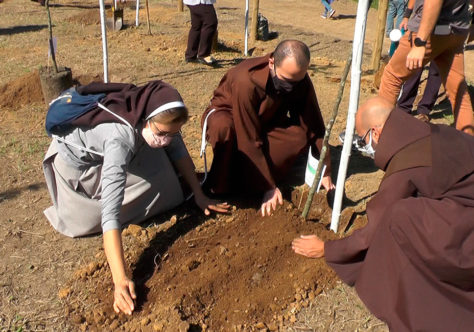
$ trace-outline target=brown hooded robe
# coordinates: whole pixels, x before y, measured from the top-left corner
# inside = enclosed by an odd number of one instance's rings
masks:
[[[326,261],[348,285],[354,285],[361,299],[376,316],[387,322],[391,331],[472,331],[474,327],[474,138],[447,126],[426,124],[402,112],[392,112],[384,126],[375,156],[375,164],[386,172],[377,194],[367,206],[368,225],[342,240],[328,241],[325,246]]]
[[[217,110],[208,117],[207,139],[213,147],[214,157],[209,176],[209,186],[217,193],[223,193],[238,189],[246,191],[265,191],[275,187],[275,182],[284,178],[296,158],[311,145],[313,156],[318,157],[316,145],[321,146],[325,128],[312,82],[307,74],[291,93],[281,94],[275,91],[269,72],[269,55],[246,60],[228,71],[215,91],[210,103],[202,118],[202,124],[210,110]]]

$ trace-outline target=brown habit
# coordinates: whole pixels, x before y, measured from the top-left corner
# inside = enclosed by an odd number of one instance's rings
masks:
[[[387,322],[391,331],[472,331],[474,327],[474,138],[447,126],[428,125],[402,112],[393,111],[389,117],[383,129],[375,156],[375,164],[386,172],[377,194],[367,206],[368,222],[366,227],[343,239],[327,242],[325,248],[326,261],[347,284],[354,285],[361,299],[376,316]]]
[[[320,147],[325,128],[312,82],[307,74],[291,93],[283,95],[275,91],[270,75],[268,64],[270,55],[246,60],[227,72],[214,92],[210,105],[202,116],[202,123],[210,110],[217,110],[209,116],[208,122],[207,137],[213,148],[214,156],[213,162],[209,175],[209,186],[217,193],[223,193],[238,189],[249,191],[266,191],[276,186],[276,182],[286,175],[297,156],[311,145],[314,156],[319,157],[315,142]]]

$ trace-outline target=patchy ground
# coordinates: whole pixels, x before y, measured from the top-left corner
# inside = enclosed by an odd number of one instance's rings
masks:
[[[322,260],[310,260],[294,255],[290,247],[291,240],[299,234],[316,233],[325,238],[344,236],[327,231],[330,213],[324,192],[316,196],[308,223],[299,218],[307,190],[304,186],[289,186],[285,193],[285,203],[272,217],[262,218],[256,214],[260,198],[229,197],[229,202],[236,206],[231,215],[204,217],[191,202],[148,221],[146,225],[130,227],[124,230],[124,244],[130,272],[139,289],[138,310],[130,317],[115,314],[112,309],[112,286],[100,236],[72,239],[60,235],[51,228],[41,211],[50,205],[40,163],[50,141],[44,130],[45,107],[37,74],[40,66],[48,65],[46,12],[38,3],[27,0],[0,0],[0,59],[0,175],[0,327],[1,331],[42,330],[52,331],[103,330],[146,331],[231,331],[274,330],[302,331],[325,330],[387,331],[386,325],[369,314],[352,289],[344,286]],[[125,9],[126,28],[116,33],[109,33],[109,77],[111,81],[142,83],[155,79],[165,79],[180,91],[191,112],[191,119],[184,129],[184,138],[198,169],[202,172],[203,164],[199,158],[200,116],[224,72],[243,59],[243,1],[219,0],[216,7],[219,20],[219,42],[217,56],[221,67],[214,69],[184,62],[184,53],[190,20],[187,9],[181,14],[176,9],[176,2],[150,0],[151,36],[147,34],[145,9],[140,10],[141,26],[134,27],[135,10]],[[335,2],[336,20],[320,20],[321,3],[298,0],[260,1],[261,11],[270,21],[270,30],[279,33],[276,39],[249,45],[253,56],[267,54],[281,39],[296,38],[305,41],[311,48],[312,60],[309,72],[315,86],[323,114],[326,119],[332,110],[345,60],[351,51],[356,4],[348,0]],[[51,12],[58,44],[57,58],[60,65],[71,67],[75,81],[84,84],[102,78],[101,41],[97,1],[51,0]],[[349,168],[343,221],[349,233],[365,223],[365,203],[376,192],[382,173],[374,168],[371,159],[354,154]],[[361,91],[361,101],[375,93],[372,75],[367,71],[375,28],[375,12],[370,10]],[[346,90],[330,142],[332,157],[336,171],[341,148],[337,136],[344,128],[349,86]],[[466,52],[466,74],[472,78],[472,50]],[[446,103],[440,103],[436,121],[446,121]]]

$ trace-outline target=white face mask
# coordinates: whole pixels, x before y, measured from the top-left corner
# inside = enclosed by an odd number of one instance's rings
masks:
[[[359,150],[373,159],[374,159],[375,155],[375,150],[373,146],[372,145],[372,131],[370,131],[369,134],[369,141],[366,145],[361,148],[359,148]]]
[[[372,131],[371,129],[368,133],[369,137],[369,143],[365,143],[365,142],[364,138],[359,139],[356,146],[359,151],[373,159],[375,158],[375,150],[373,146],[372,145]]]
[[[153,133],[149,126],[147,126],[142,128],[142,136],[149,146],[153,148],[161,148],[166,146],[170,144],[173,138],[172,136],[160,136]]]

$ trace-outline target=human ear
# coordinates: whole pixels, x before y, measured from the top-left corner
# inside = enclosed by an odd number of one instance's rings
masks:
[[[380,140],[381,130],[383,130],[379,127],[373,127],[375,128],[371,128],[372,134],[372,138],[374,142],[374,143],[378,144],[379,138]]]
[[[272,71],[273,70],[274,64],[274,59],[275,58],[271,57],[269,59],[269,67]]]

